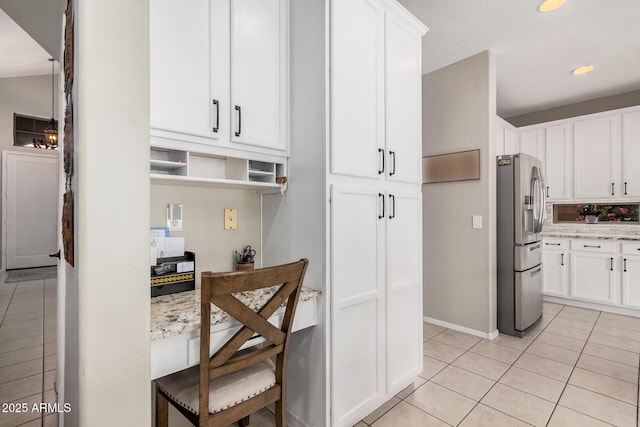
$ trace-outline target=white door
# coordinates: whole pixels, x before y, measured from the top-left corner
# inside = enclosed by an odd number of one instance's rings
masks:
[[[400,20],[391,14],[387,14],[385,33],[385,90],[385,124],[387,157],[389,165],[385,174],[388,180],[412,183],[421,183],[422,142],[421,137],[421,104],[422,100],[421,85],[421,36],[410,31],[407,27],[406,22]]]
[[[574,123],[574,195],[575,199],[596,197],[609,198],[621,194],[620,189],[616,187],[614,172],[614,164],[617,135],[619,135],[619,118],[608,117]]]
[[[283,0],[238,0],[231,2],[231,106],[232,124],[231,141],[284,150],[286,146],[284,119],[286,112],[286,98],[283,94],[286,83],[286,68],[281,66],[286,56],[286,49],[282,42],[285,38],[284,4]]]
[[[384,59],[383,55],[384,31],[384,12],[373,3],[367,0],[336,0],[331,3],[330,89],[331,115],[330,137],[331,141],[331,173],[378,179],[388,166],[384,149],[384,110],[383,106],[384,88]]]
[[[25,268],[55,265],[55,258],[50,258],[49,254],[57,251],[57,243],[58,170],[58,152],[42,154],[25,154],[4,151],[3,156],[3,230],[5,254],[5,269]]]
[[[628,197],[640,197],[640,166],[640,136],[640,112],[623,115],[622,120],[623,131],[622,136],[622,187],[620,190],[622,195]]]
[[[545,177],[546,181],[546,190],[545,195],[548,200],[561,200],[570,198],[570,191],[571,187],[569,181],[571,177],[570,167],[571,163],[571,125],[562,125],[558,126],[553,126],[546,129],[546,137],[545,141],[546,151]]]
[[[628,256],[624,255],[622,259],[622,288],[623,304],[635,308],[640,308],[640,257],[634,256]]]
[[[615,256],[607,254],[601,254],[581,253],[575,252],[571,254],[571,272],[570,276],[571,284],[571,297],[597,302],[608,303],[616,303],[615,280],[614,276],[615,270]]]
[[[150,123],[153,128],[209,137],[216,137],[214,129],[217,110],[210,95],[210,0],[192,0],[185,2],[173,0],[150,0],[149,5],[150,59]],[[228,58],[217,58],[225,62],[228,63]],[[217,101],[228,103],[227,99]]]
[[[544,152],[544,129],[532,129],[530,130],[524,130],[520,132],[520,152],[531,155],[544,163],[545,159]]]
[[[412,382],[422,370],[423,351],[422,340],[422,224],[422,199],[419,185],[415,191],[389,189],[388,194],[388,208],[386,224],[386,305],[387,393],[395,394]]]
[[[373,187],[346,187],[333,185],[331,193],[331,304],[332,308],[331,323],[331,426],[353,425],[382,403],[385,394],[384,377],[384,324],[385,299],[384,284],[384,231],[385,217],[389,211],[388,206],[383,206],[386,197]]]
[[[543,293],[546,295],[563,296],[567,296],[566,281],[567,283],[567,268],[569,259],[567,254],[563,251],[556,251],[543,249],[542,261],[543,269]]]

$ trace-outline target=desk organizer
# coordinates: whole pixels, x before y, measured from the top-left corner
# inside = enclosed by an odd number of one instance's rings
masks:
[[[150,267],[150,275],[151,297],[153,297],[187,291],[195,289],[195,253],[186,251],[184,256],[162,258],[158,258],[157,265]]]

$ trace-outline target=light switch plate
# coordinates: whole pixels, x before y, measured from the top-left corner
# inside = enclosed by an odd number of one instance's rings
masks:
[[[167,226],[169,229],[169,231],[182,231],[183,206],[182,204],[172,203],[167,206]]]
[[[475,229],[482,229],[482,216],[480,215],[473,215],[472,218],[472,227]]]
[[[224,210],[224,229],[227,230],[236,230],[237,228],[237,209],[233,208],[228,208]]]

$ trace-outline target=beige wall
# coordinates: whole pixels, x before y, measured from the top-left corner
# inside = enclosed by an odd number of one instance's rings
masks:
[[[241,249],[245,245],[249,244],[257,250],[256,267],[260,265],[262,258],[260,247],[260,200],[256,191],[216,189],[197,187],[162,185],[152,185],[150,200],[150,223],[152,227],[166,227],[166,210],[168,203],[183,203],[183,231],[171,232],[171,236],[185,237],[185,249],[196,253],[196,282],[200,284],[200,272],[205,271],[229,271],[234,269],[232,251]],[[224,230],[224,208],[236,208],[238,213],[238,230]]]
[[[495,114],[495,59],[493,52],[484,52],[423,76],[423,156],[435,155],[480,148],[481,162],[481,179],[477,180],[423,185],[424,283],[424,312],[425,316],[485,334],[494,332],[496,328],[495,292],[495,173],[492,160],[495,156],[493,121]],[[472,215],[483,215],[483,229],[472,229]]]
[[[536,112],[505,118],[508,122],[517,127],[525,126],[573,117],[623,108],[640,105],[640,90],[595,99],[568,105],[553,108]]]

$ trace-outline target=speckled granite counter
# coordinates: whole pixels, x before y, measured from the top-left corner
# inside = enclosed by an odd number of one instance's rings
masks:
[[[200,325],[200,291],[196,290],[155,297],[151,298],[151,341],[157,340],[181,334],[199,329]],[[237,293],[238,299],[255,310],[262,306],[278,288],[274,287],[258,291]],[[212,305],[211,320],[213,326],[230,320],[230,316],[225,312]],[[322,292],[303,287],[299,299],[298,306],[302,302],[320,298]]]
[[[610,240],[633,241],[640,241],[640,236],[613,236],[591,235],[585,235],[569,233],[543,233],[543,238],[562,238],[579,239],[602,240]]]

